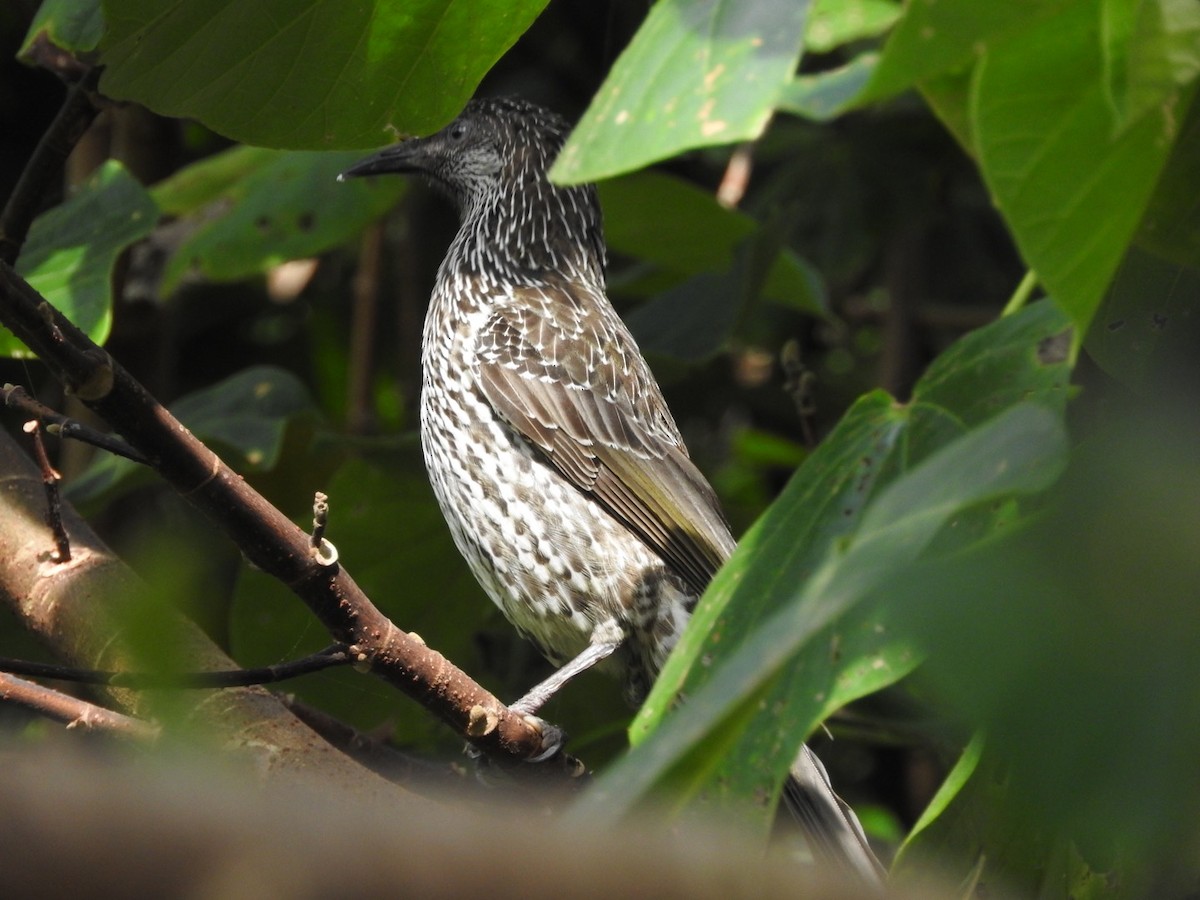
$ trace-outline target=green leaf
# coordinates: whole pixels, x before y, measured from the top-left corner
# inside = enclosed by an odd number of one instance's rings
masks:
[[[970,888],[961,892],[965,896],[984,896],[995,890],[1012,891],[1019,885],[1026,896],[1079,898],[1129,896],[1114,873],[1097,872],[1089,866],[1067,839],[1023,818],[1012,795],[1003,764],[988,752],[983,734],[976,733],[963,752],[897,854],[889,873],[889,886],[922,890],[933,871]]]
[[[1120,0],[1102,0],[1102,34],[1105,76],[1108,99],[1119,124],[1123,126],[1168,101],[1177,89],[1193,81],[1200,73],[1200,5],[1188,0],[1151,0],[1135,4]]]
[[[313,404],[306,388],[291,372],[271,366],[257,366],[243,371],[200,391],[184,396],[171,405],[172,413],[199,439],[209,444],[234,468],[243,472],[269,471],[278,463],[287,427],[296,417],[312,410]],[[118,488],[130,486],[129,480],[145,468],[115,455],[101,458],[69,486],[70,498],[77,503],[89,502]]]
[[[75,54],[83,54],[96,48],[104,32],[104,19],[101,0],[43,0],[28,31],[17,56],[24,62],[34,62],[38,45],[45,41],[54,47]]]
[[[804,0],[782,3],[771,0],[662,0],[652,6],[646,20],[616,63],[551,170],[551,178],[563,184],[594,181],[640,167],[689,149],[757,138],[767,126],[779,91],[791,78],[799,60],[808,4]]]
[[[1178,102],[1162,103],[1116,133],[1107,95],[1099,41],[1095,39],[1100,0],[1081,0],[983,56],[976,69],[972,100],[973,134],[983,175],[1029,266],[1084,333],[1135,230],[1175,138],[1181,109]]]
[[[826,121],[832,119],[853,105],[865,85],[870,79],[878,63],[879,55],[872,51],[856,57],[843,66],[813,75],[801,75],[792,80],[781,93],[778,104],[780,110],[817,121]]]
[[[721,274],[733,267],[737,251],[765,227],[746,214],[720,206],[712,195],[681,179],[649,170],[602,182],[597,187],[605,215],[605,237],[611,251],[652,263],[676,277]],[[827,309],[819,278],[808,264],[786,248],[775,257],[762,285],[763,295],[787,306],[823,315]]]
[[[1200,103],[1192,102],[1165,168],[1161,174],[1135,237],[1135,243],[1155,255],[1184,267],[1195,266],[1200,256],[1200,186]]]
[[[897,852],[892,871],[897,873],[906,863],[905,856],[916,843],[921,840],[935,822],[945,821],[942,816],[960,794],[977,770],[984,746],[983,736],[977,733],[971,739],[910,831],[904,843]]]
[[[814,0],[811,7],[804,38],[805,49],[815,52],[828,52],[849,42],[879,35],[893,25],[902,13],[902,6],[892,0]]]
[[[314,255],[346,241],[393,205],[405,187],[403,178],[387,178],[338,182],[335,177],[359,157],[355,152],[323,153],[238,147],[186,168],[155,188],[155,195],[170,213],[190,216],[193,226],[165,267],[159,294],[169,296],[189,273],[198,272],[213,280],[234,280],[254,275],[287,260]]]
[[[698,606],[692,622],[636,720],[631,737],[643,746],[602,783],[604,792],[588,808],[611,802],[604,815],[621,813],[652,787],[668,781],[690,796],[702,791],[725,802],[766,830],[772,804],[752,803],[749,798],[773,797],[791,760],[790,753],[820,720],[839,705],[900,678],[918,659],[900,627],[905,610],[870,600],[891,571],[914,560],[951,519],[953,544],[985,538],[1005,526],[1006,516],[966,511],[983,498],[1044,487],[1056,474],[1063,448],[1059,419],[1067,397],[1069,326],[1063,313],[1044,301],[967,336],[939,357],[904,408],[880,391],[862,398],[804,464],[778,500],[745,536]],[[753,694],[756,711],[726,760],[686,774],[680,766],[690,741],[707,740],[705,728],[737,720]],[[666,718],[680,694],[689,700]],[[1035,412],[1023,405],[1030,398],[1044,405]]]
[[[35,289],[94,341],[103,345],[111,325],[112,292],[111,278],[114,265],[124,249],[150,232],[159,213],[148,193],[117,161],[110,160],[103,164],[71,199],[35,219],[16,267]],[[0,333],[0,355],[30,356],[10,332]]]
[[[188,395],[171,405],[173,413],[201,439],[225,449],[228,462],[243,471],[262,471],[272,469],[278,461],[287,425],[292,418],[313,408],[309,393],[296,376],[285,370],[269,366],[254,366],[205,389]]]
[[[960,68],[979,56],[1040,23],[1043,19],[1072,4],[1075,0],[1013,0],[981,3],[976,0],[940,0],[933,3],[910,3],[888,39],[878,66],[856,105],[885,98],[910,88],[928,78]]]
[[[335,0],[265,0],[253,3],[226,0],[104,0],[108,31],[100,47],[106,68],[99,88],[107,97],[138,102],[163,115],[197,119],[216,132],[254,145],[299,149],[366,148],[388,143],[404,132],[429,133],[447,122],[460,110],[489,69],[537,17],[547,0],[370,0],[358,4]]]

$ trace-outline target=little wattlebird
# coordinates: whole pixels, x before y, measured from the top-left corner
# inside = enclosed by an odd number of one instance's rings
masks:
[[[605,296],[606,254],[599,206],[593,186],[556,187],[545,176],[568,132],[566,122],[538,106],[512,99],[472,100],[455,120],[433,136],[403,141],[354,165],[343,176],[413,173],[425,176],[451,196],[462,221],[438,272],[423,331],[420,431],[428,475],[455,542],[481,585],[507,618],[561,669],[513,706],[530,714],[570,678],[597,663],[623,677],[630,699],[641,700],[681,634],[699,597],[735,545],[714,492],[689,457],[682,436],[636,343]],[[836,796],[819,761],[804,747],[783,793],[817,856],[878,883],[881,871],[853,812]]]

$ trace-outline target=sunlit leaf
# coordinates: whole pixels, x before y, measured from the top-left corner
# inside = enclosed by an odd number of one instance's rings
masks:
[[[793,74],[800,55],[808,4],[805,0],[783,3],[772,0],[660,0],[616,63],[552,169],[552,179],[564,183],[594,181],[636,168],[691,148],[729,143],[759,137],[769,121],[778,93]]]
[[[45,298],[94,341],[101,344],[107,339],[111,323],[112,296],[111,275],[119,255],[131,244],[148,234],[158,217],[158,210],[146,191],[116,160],[109,160],[92,175],[73,198],[35,219],[16,268]],[[30,355],[9,331],[0,331],[0,354],[18,356]]]

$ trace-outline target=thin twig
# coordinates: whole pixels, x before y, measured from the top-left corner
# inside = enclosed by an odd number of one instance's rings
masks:
[[[792,397],[800,423],[803,443],[811,449],[817,445],[816,434],[813,422],[817,411],[815,392],[816,374],[803,363],[799,342],[790,339],[783,347],[780,356],[780,362],[785,376],[784,390]]]
[[[736,209],[740,204],[748,187],[753,168],[753,155],[754,145],[751,141],[740,145],[733,151],[716,192],[717,202],[727,209]]]
[[[15,262],[26,239],[30,225],[53,184],[62,178],[65,161],[98,112],[93,100],[100,73],[98,68],[92,68],[69,89],[66,100],[48,129],[43,135],[0,215],[0,260],[10,264]]]
[[[69,728],[104,732],[143,743],[153,742],[159,735],[158,727],[140,719],[122,714],[23,679],[0,672],[0,703],[9,703],[30,710],[53,720],[64,723]]]
[[[143,465],[149,465],[149,460],[120,439],[91,428],[54,410],[31,397],[21,385],[5,384],[0,390],[6,406],[20,410],[43,421],[46,433],[63,438],[73,439]]]
[[[54,538],[56,547],[54,562],[65,563],[71,560],[70,541],[65,529],[62,518],[59,484],[62,476],[51,464],[45,449],[40,422],[33,418],[24,425],[23,430],[31,436],[41,473],[46,501],[46,522]]]
[[[21,675],[75,683],[142,689],[215,689],[274,683],[334,667],[351,664],[352,658],[345,646],[335,644],[307,657],[264,667],[208,672],[178,673],[174,674],[119,672],[79,669],[71,667],[0,657],[0,671]]]

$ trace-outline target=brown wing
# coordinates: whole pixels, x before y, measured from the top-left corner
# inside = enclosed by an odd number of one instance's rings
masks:
[[[518,302],[494,312],[477,340],[481,388],[494,409],[538,449],[563,475],[641,537],[699,594],[735,546],[713,491],[689,457],[659,389],[626,328],[607,303],[576,284],[521,288]]]

